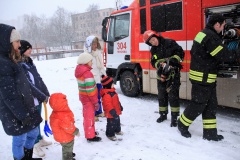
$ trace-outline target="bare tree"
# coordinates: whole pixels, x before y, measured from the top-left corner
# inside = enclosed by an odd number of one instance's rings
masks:
[[[99,10],[99,5],[97,4],[90,4],[86,10],[88,12],[92,11],[96,11]]]
[[[86,21],[87,27],[87,35],[93,35],[91,34],[95,35],[99,33],[96,33],[97,29],[97,25],[98,27],[100,22],[101,24],[101,20],[98,18],[100,18],[100,14],[98,10],[99,9],[99,5],[95,4],[91,4],[87,9],[86,17],[87,17]]]
[[[28,15],[24,15],[24,25],[22,30],[20,30],[21,34],[22,34],[22,38],[27,40],[31,42],[33,46],[37,47],[38,42],[41,36],[40,32],[41,28],[40,30],[41,19],[35,15],[34,14],[30,16]]]
[[[73,32],[72,26],[71,23],[71,13],[70,13],[63,8],[58,7],[58,8],[51,20],[51,23],[50,23],[52,30],[51,29],[52,33],[51,36],[52,40],[55,40],[55,45],[59,45],[63,48],[64,45],[68,45],[71,44],[72,37],[74,33]]]

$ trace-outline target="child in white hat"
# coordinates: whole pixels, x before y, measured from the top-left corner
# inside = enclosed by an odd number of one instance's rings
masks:
[[[79,93],[79,100],[81,101],[83,108],[83,116],[84,120],[83,123],[85,135],[85,138],[89,141],[97,142],[102,140],[101,139],[101,138],[97,136],[97,132],[95,132],[95,123],[94,118],[95,110],[99,110],[98,95],[96,84],[94,78],[94,77],[91,71],[92,67],[92,60],[93,58],[91,54],[87,53],[83,53],[81,54],[80,54],[77,61],[78,66],[77,64],[75,71],[75,77],[77,78]]]

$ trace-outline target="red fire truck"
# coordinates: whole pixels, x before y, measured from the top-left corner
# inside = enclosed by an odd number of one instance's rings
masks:
[[[208,17],[215,13],[220,13],[226,17],[227,24],[223,34],[226,35],[223,43],[231,43],[235,44],[231,49],[237,49],[240,45],[240,35],[236,34],[236,30],[240,30],[240,4],[239,0],[134,0],[130,6],[113,12],[110,16],[105,18],[102,23],[102,39],[105,41],[103,53],[107,74],[113,77],[115,81],[120,81],[120,87],[124,95],[132,97],[137,96],[142,93],[146,93],[157,94],[157,87],[156,70],[151,66],[150,61],[151,53],[149,52],[150,47],[143,42],[143,33],[147,30],[153,30],[159,33],[164,37],[174,39],[185,50],[185,57],[183,63],[183,68],[181,71],[181,76],[180,99],[191,99],[191,84],[189,80],[190,52],[193,40],[198,32],[204,28]],[[232,64],[222,63],[219,69],[219,77],[217,80],[217,92],[219,105],[221,105],[240,109],[240,68],[238,63]]]

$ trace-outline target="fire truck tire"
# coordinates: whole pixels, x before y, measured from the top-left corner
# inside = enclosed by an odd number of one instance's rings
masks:
[[[140,92],[139,88],[139,84],[137,80],[137,77],[132,73],[134,72],[128,71],[124,71],[120,77],[121,77],[120,80],[120,85],[121,91],[122,91],[124,95],[131,97],[135,97],[138,96],[139,92]]]

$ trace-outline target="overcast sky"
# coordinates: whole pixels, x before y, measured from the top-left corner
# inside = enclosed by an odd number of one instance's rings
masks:
[[[47,17],[51,17],[58,7],[61,7],[71,12],[80,13],[85,12],[89,5],[94,4],[98,4],[100,8],[100,9],[109,8],[116,8],[115,5],[115,0],[0,0],[0,24],[2,19],[2,21],[5,21],[14,20],[21,16],[25,14],[29,15],[34,14],[38,16],[44,15]],[[129,5],[134,0],[121,0],[125,5]]]

